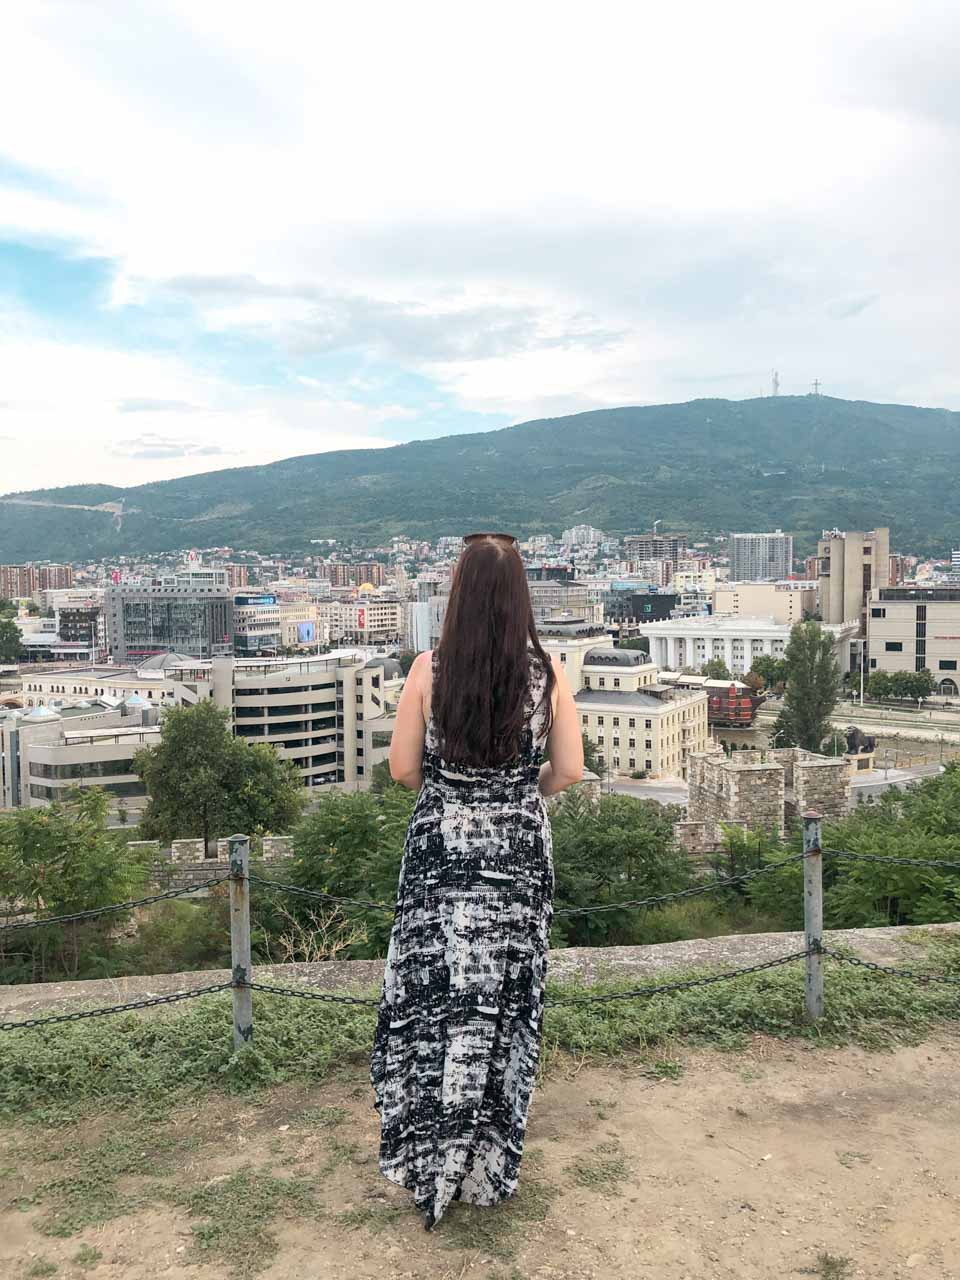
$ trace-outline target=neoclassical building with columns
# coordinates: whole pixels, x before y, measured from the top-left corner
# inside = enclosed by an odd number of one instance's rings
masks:
[[[638,633],[650,640],[650,659],[657,668],[677,671],[687,668],[700,669],[705,663],[714,659],[721,659],[732,674],[744,674],[750,670],[754,660],[761,655],[782,657],[790,638],[791,626],[768,617],[745,617],[737,615],[716,615],[707,617],[664,620],[643,625]],[[833,634],[838,665],[842,673],[852,669],[857,628],[855,623],[824,625],[824,630]]]

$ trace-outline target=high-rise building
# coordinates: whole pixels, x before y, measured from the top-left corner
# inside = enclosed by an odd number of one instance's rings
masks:
[[[882,527],[869,532],[830,530],[824,531],[818,546],[818,580],[821,616],[826,623],[837,624],[856,620],[860,627],[860,636],[866,635],[866,607],[869,594],[873,589],[890,585],[889,529]]]
[[[375,561],[352,564],[346,564],[334,563],[326,566],[331,586],[339,588],[368,585],[379,587],[383,585],[385,578],[385,569],[381,563]]]
[[[769,533],[730,533],[730,581],[773,581],[788,578],[793,570],[793,537],[779,529]]]
[[[73,567],[66,564],[47,564],[39,566],[38,572],[39,576],[39,590],[70,589],[73,585]]]
[[[233,653],[234,631],[234,601],[225,570],[204,568],[196,564],[185,567],[177,573],[156,578],[116,584],[105,592],[108,649],[117,664],[138,663],[156,654],[176,652],[192,658],[204,659]]]
[[[243,564],[227,564],[224,566],[227,576],[227,580],[230,587],[235,590],[249,585],[249,569],[247,565]]]
[[[603,531],[585,524],[580,524],[563,531],[561,538],[562,542],[568,546],[597,547],[604,541],[605,537]]]
[[[674,567],[687,553],[688,541],[686,533],[660,533],[652,532],[647,534],[629,535],[624,538],[624,557],[643,561],[654,560],[669,560]]]
[[[31,597],[39,588],[39,577],[37,569],[32,565],[25,564],[21,565],[0,565],[0,597],[11,599],[23,599]]]

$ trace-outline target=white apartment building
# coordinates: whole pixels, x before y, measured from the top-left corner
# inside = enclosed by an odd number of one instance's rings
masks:
[[[604,767],[616,773],[644,772],[650,775],[686,778],[689,752],[704,750],[708,742],[707,695],[703,690],[678,689],[659,682],[657,668],[641,651],[611,648],[601,628],[584,621],[564,623],[546,623],[539,628],[541,642],[548,653],[558,657],[573,691],[582,729],[594,746]]]
[[[597,547],[604,542],[605,538],[603,531],[588,525],[581,524],[562,531],[561,542],[568,546]]]
[[[867,608],[867,645],[869,670],[891,672],[929,670],[937,682],[937,691],[943,696],[956,697],[960,691],[960,587],[918,587],[898,586],[881,588],[872,591]]]
[[[804,620],[804,616],[814,614],[817,606],[817,583],[813,581],[789,580],[778,582],[734,582],[716,583],[712,593],[713,614],[755,617],[770,617],[776,622],[791,625]]]
[[[790,637],[791,626],[768,617],[724,616],[715,615],[699,618],[677,618],[645,624],[640,633],[650,640],[650,658],[658,667],[674,670],[688,668],[699,670],[707,661],[721,659],[732,674],[744,674],[750,670],[754,659],[762,655],[783,656]],[[858,633],[858,625],[849,623],[841,626],[823,626],[833,635],[837,660],[841,673],[852,670],[854,641]]]
[[[793,537],[779,529],[768,533],[730,533],[730,579],[740,581],[782,580],[790,576],[793,565]]]

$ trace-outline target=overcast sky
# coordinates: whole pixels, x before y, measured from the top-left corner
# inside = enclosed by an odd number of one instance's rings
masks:
[[[643,3],[315,3],[311,0],[30,0],[0,13],[0,492],[86,481],[126,484],[342,447],[373,447],[599,407],[766,394],[775,367],[784,393],[806,393],[816,377],[829,395],[960,408],[960,86],[960,7],[952,0]]]

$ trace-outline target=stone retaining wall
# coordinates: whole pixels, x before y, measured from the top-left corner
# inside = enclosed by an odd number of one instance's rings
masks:
[[[737,935],[638,947],[556,949],[550,952],[548,971],[551,980],[592,982],[604,977],[624,979],[641,978],[695,968],[736,969],[803,949],[805,944],[802,932]],[[66,983],[31,984],[0,986],[0,1015],[26,1018],[38,1011],[76,1003],[95,1004],[117,1003],[230,980],[229,970],[207,971]],[[922,935],[960,934],[960,922],[922,926],[884,927],[824,932],[824,943],[833,948],[848,947],[860,958],[888,965],[914,967],[924,963],[924,954],[916,939]],[[385,972],[383,959],[266,966],[256,966],[256,977],[282,985],[297,981],[327,991],[365,991],[375,995]]]

